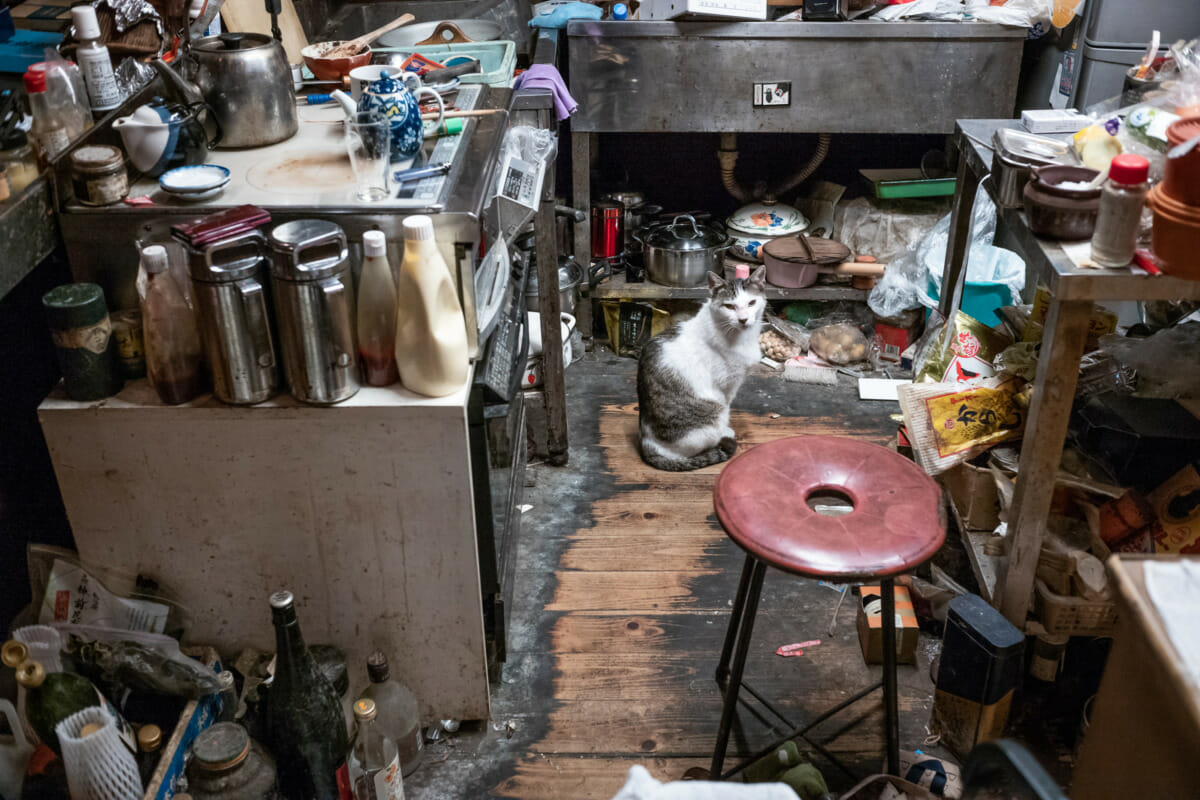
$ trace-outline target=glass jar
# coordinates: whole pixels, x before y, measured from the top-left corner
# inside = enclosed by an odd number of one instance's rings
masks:
[[[192,749],[193,759],[188,768],[188,790],[194,800],[275,800],[278,796],[275,789],[276,769],[272,759],[241,725],[231,722],[217,722],[197,736]]]
[[[93,145],[80,148],[71,154],[72,183],[76,200],[84,205],[95,206],[109,205],[118,202],[128,195],[129,184],[122,151],[117,147],[106,145]]]
[[[36,156],[25,132],[21,130],[13,130],[0,141],[0,165],[7,167],[8,178],[13,194],[19,193],[39,176]]]

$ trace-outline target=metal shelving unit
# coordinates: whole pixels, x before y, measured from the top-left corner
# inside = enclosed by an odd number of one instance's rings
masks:
[[[1093,303],[1107,301],[1200,299],[1200,282],[1149,274],[1137,268],[1109,269],[1078,269],[1057,243],[1041,239],[1030,232],[1023,210],[998,208],[997,240],[1019,252],[1026,261],[1028,293],[1040,282],[1048,286],[1052,294],[1026,428],[1030,432],[1023,444],[1007,536],[1011,542],[1005,570],[983,551],[981,542],[968,541],[972,563],[977,565],[982,588],[990,566],[998,577],[991,600],[1015,626],[1024,627],[1031,602],[1037,564],[1066,435]],[[955,129],[961,155],[941,296],[943,314],[960,301],[971,211],[979,185],[992,166],[989,144],[996,129],[1020,125],[1013,120],[959,120]]]

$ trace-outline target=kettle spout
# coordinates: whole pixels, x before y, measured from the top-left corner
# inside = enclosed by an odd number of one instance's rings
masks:
[[[159,57],[150,62],[155,69],[169,87],[179,94],[184,103],[190,104],[204,101],[198,86],[186,80],[174,69]]]
[[[358,109],[356,104],[353,98],[340,89],[336,89],[331,94],[332,98],[338,102],[343,109],[347,116],[351,117],[357,113]]]

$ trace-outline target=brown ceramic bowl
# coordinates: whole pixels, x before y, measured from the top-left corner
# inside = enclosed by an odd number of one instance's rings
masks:
[[[1101,191],[1099,187],[1089,190],[1068,187],[1063,184],[1076,184],[1090,181],[1098,175],[1097,171],[1090,168],[1054,165],[1035,168],[1023,191],[1024,205],[1031,231],[1044,238],[1067,241],[1089,239],[1093,233],[1097,218]]]
[[[1200,146],[1196,146],[1185,156],[1173,159],[1169,158],[1165,161],[1162,185],[1163,191],[1172,198],[1192,206],[1200,206]],[[1167,129],[1168,149],[1189,140],[1200,133],[1200,115],[1175,121]]]
[[[1200,261],[1197,257],[1197,245],[1200,241],[1200,207],[1186,204],[1174,199],[1165,192],[1165,186],[1161,184],[1151,189],[1147,198],[1147,204],[1153,212],[1152,249],[1162,262],[1164,272],[1178,277],[1200,281]]]
[[[341,80],[348,76],[351,70],[369,64],[372,54],[371,47],[365,47],[358,53],[352,56],[337,58],[327,58],[322,55],[328,52],[344,42],[334,41],[309,45],[301,51],[303,61],[317,79],[333,81]]]

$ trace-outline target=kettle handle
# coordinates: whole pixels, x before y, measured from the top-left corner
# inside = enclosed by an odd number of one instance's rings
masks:
[[[331,367],[345,367],[357,362],[358,350],[356,339],[354,298],[346,284],[340,279],[322,281],[322,289],[326,300],[325,309],[331,334],[330,345],[333,357]]]
[[[215,129],[215,133],[214,138],[207,142],[207,146],[210,150],[216,148],[222,139],[223,133],[220,123],[214,108],[207,101],[199,101],[188,104],[188,109],[195,112],[197,108],[202,109],[207,111],[207,118],[211,120]],[[198,112],[196,111],[198,120]]]

